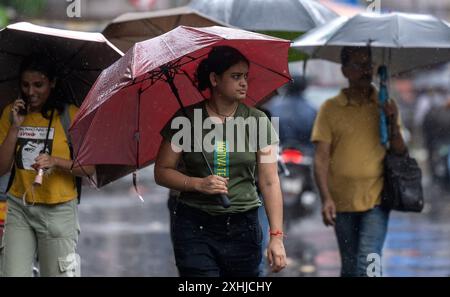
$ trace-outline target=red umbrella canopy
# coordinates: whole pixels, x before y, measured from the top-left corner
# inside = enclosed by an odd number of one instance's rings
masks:
[[[165,34],[136,44],[118,61],[102,72],[88,94],[70,130],[72,135],[77,163],[81,165],[97,165],[97,184],[101,186],[129,173],[135,169],[144,167],[154,161],[161,141],[160,131],[165,124],[180,107],[164,73],[168,73],[179,93],[181,104],[187,106],[209,97],[208,91],[200,93],[195,84],[195,72],[199,63],[206,57],[211,49],[216,46],[232,46],[245,55],[250,62],[248,82],[248,92],[244,104],[253,105],[290,80],[288,65],[288,52],[290,41],[237,29],[222,27],[197,28],[181,26]]]

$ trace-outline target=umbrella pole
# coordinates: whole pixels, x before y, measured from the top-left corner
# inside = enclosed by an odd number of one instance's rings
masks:
[[[388,96],[389,97],[388,93],[387,84],[387,66],[383,65],[379,67],[378,71],[380,87],[379,90],[379,100],[381,104],[380,119],[380,132],[381,142],[383,146],[387,146],[389,137],[388,134],[388,127],[389,123],[386,115],[383,109],[384,103],[385,105],[388,100]]]
[[[137,172],[139,168],[139,157],[140,137],[140,107],[142,90],[141,87],[138,91],[137,113],[137,126],[135,134],[135,138],[137,147],[136,152],[136,169],[134,173],[133,171],[133,185],[137,194],[139,199],[143,202],[145,201],[144,200],[142,196],[139,192],[139,190],[137,186]]]
[[[180,98],[178,90],[174,83],[173,79],[174,78],[170,76],[168,69],[166,67],[162,67],[162,71],[165,76],[170,87],[172,92],[176,98],[180,106],[185,117],[189,119],[190,122],[192,122],[191,118],[189,117],[185,108]],[[201,145],[198,140],[194,134],[194,140],[196,143],[201,149],[201,154],[203,159],[206,164],[211,175],[214,175],[214,172],[208,161],[204,152]],[[219,195],[221,204],[224,208],[228,208],[231,204],[229,199],[225,194],[221,194]]]

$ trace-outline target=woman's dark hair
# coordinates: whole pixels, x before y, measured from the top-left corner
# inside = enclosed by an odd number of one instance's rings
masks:
[[[212,88],[210,80],[210,73],[214,73],[218,75],[221,75],[227,70],[234,65],[240,62],[244,62],[250,65],[248,59],[240,52],[236,49],[232,47],[226,46],[217,46],[212,49],[208,55],[208,57],[201,61],[197,69],[196,74],[197,86],[200,91],[204,91],[208,88]]]
[[[41,73],[47,77],[50,82],[56,80],[56,71],[54,63],[46,55],[40,54],[32,54],[23,60],[20,66],[20,76],[26,71],[35,71]],[[42,116],[47,119],[50,117],[51,110],[56,109],[59,114],[63,113],[64,107],[64,103],[57,99],[62,99],[57,97],[57,92],[53,89],[50,93],[49,97],[42,107],[41,112]]]

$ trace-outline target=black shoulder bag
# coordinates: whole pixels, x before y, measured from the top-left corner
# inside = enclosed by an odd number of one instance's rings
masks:
[[[384,160],[384,187],[382,193],[382,205],[388,209],[406,212],[421,212],[424,205],[423,191],[421,182],[422,174],[421,170],[416,160],[410,157],[408,152],[402,155],[397,155],[389,149]],[[390,140],[392,140],[392,131],[390,133]],[[392,130],[392,123],[390,126]]]

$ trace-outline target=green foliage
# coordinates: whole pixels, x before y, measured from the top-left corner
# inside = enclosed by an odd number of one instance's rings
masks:
[[[0,6],[0,28],[2,28],[8,25],[8,16],[5,8]]]
[[[47,2],[46,0],[6,0],[4,5],[11,7],[15,9],[19,15],[30,16],[37,16],[45,9]]]
[[[292,41],[297,38],[303,34],[302,32],[298,32],[278,31],[260,31],[257,33],[260,33],[271,36],[284,39],[290,40]],[[292,62],[304,60],[308,57],[306,55],[302,53],[297,50],[290,48],[289,51],[289,62]]]

